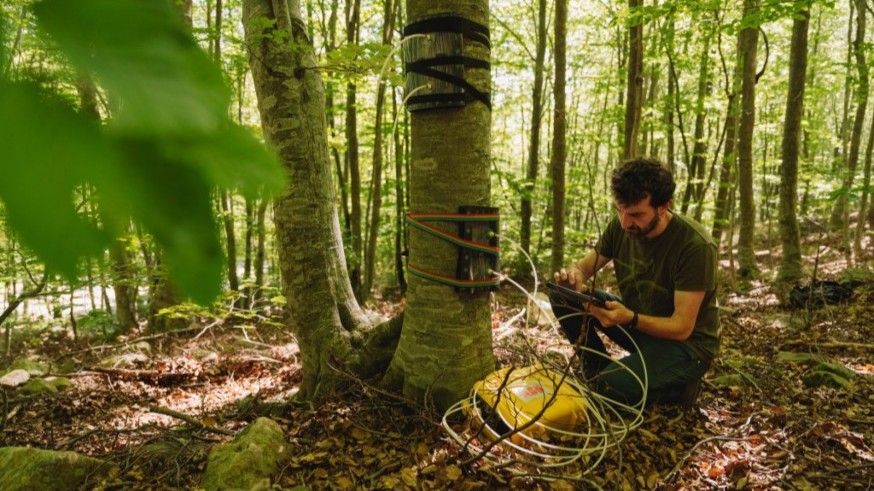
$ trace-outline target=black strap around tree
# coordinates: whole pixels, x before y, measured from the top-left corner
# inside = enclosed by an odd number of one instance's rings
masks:
[[[470,20],[463,17],[450,15],[424,19],[408,25],[404,29],[403,33],[404,37],[415,34],[424,34],[436,32],[449,32],[462,34],[464,37],[472,39],[483,44],[490,49],[490,32],[488,27]]]
[[[405,63],[405,71],[419,74],[439,80],[464,89],[465,93],[457,94],[432,94],[413,96],[408,99],[408,104],[451,102],[461,102],[471,100],[479,100],[491,111],[490,93],[483,93],[463,78],[435,69],[433,67],[452,65],[462,65],[469,68],[491,69],[488,61],[462,56],[443,56],[435,58]],[[480,43],[491,49],[488,27],[459,16],[443,16],[425,19],[406,26],[403,33],[405,37],[414,34],[424,34],[438,32],[456,33]]]

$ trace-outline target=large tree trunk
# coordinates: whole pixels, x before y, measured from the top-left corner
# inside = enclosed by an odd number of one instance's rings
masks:
[[[643,24],[639,18],[633,18],[632,23],[629,27],[627,90],[625,118],[623,159],[630,159],[638,155],[637,147],[643,99],[643,53]],[[643,4],[642,0],[628,0],[629,11],[636,12]]]
[[[566,155],[566,78],[567,12],[568,4],[567,0],[556,0],[555,7],[555,34],[554,49],[555,67],[553,129],[551,172],[553,184],[552,249],[552,271],[559,271],[564,265],[565,231],[565,211],[566,189],[565,181]]]
[[[521,215],[520,248],[527,253],[530,252],[531,234],[532,203],[539,167],[541,128],[544,105],[543,95],[545,54],[547,41],[546,19],[547,0],[538,0],[537,36],[534,66],[534,83],[532,91],[532,108],[530,134],[526,172],[525,188],[521,198]]]
[[[389,386],[401,389],[405,396],[414,400],[430,400],[443,409],[465,396],[474,382],[494,369],[488,292],[458,294],[451,287],[410,275],[406,316],[399,344],[385,381]],[[458,108],[420,110],[411,114],[412,146],[411,150],[412,170],[410,177],[410,211],[416,213],[456,213],[461,205],[488,206],[490,198],[490,109],[476,100]],[[409,238],[409,262],[427,271],[454,277],[458,252],[455,246],[414,229]],[[481,25],[489,25],[488,0],[407,0],[408,22],[414,23],[425,18],[443,15],[457,15]],[[465,69],[465,80],[485,94],[490,92],[490,70],[481,68]],[[489,48],[474,39],[465,38],[464,56],[489,61]],[[456,228],[453,224],[445,229],[454,233]]]
[[[738,180],[740,200],[740,233],[738,247],[739,274],[745,278],[755,276],[758,272],[754,247],[755,215],[755,205],[753,191],[753,132],[755,124],[755,95],[758,28],[754,26],[748,26],[739,32],[739,48],[742,59],[741,106],[741,115],[738,133]],[[756,0],[744,0],[744,18],[754,14],[758,9]]]
[[[355,299],[348,277],[334,193],[328,153],[324,92],[316,58],[296,1],[280,0],[244,0],[243,19],[264,134],[278,153],[288,175],[288,189],[275,201],[275,222],[278,242],[282,287],[293,332],[300,346],[304,374],[299,397],[316,400],[337,386],[338,376],[335,365],[346,364],[356,373],[369,360],[361,335],[370,325]]]
[[[809,10],[805,9],[798,13],[794,22],[790,53],[789,83],[783,135],[779,217],[781,242],[783,251],[777,280],[788,282],[798,280],[802,275],[802,262],[799,231],[796,212],[797,202],[797,187],[799,148],[807,66],[807,57]]]

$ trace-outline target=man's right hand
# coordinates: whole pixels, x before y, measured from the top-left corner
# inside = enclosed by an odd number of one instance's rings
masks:
[[[587,290],[586,283],[586,279],[581,271],[575,266],[567,269],[563,268],[559,271],[554,273],[554,278],[556,283],[563,286],[566,286],[578,292],[582,292]]]

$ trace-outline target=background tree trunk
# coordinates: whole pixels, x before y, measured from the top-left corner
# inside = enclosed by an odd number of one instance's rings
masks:
[[[494,369],[489,298],[489,293],[459,294],[453,288],[410,275],[405,320],[400,340],[385,382],[412,400],[432,400],[438,407],[445,408],[465,396],[474,382]],[[490,201],[490,111],[483,103],[476,101],[459,108],[421,110],[411,113],[412,146],[411,151],[412,172],[410,176],[410,211],[417,213],[439,212],[456,214],[460,206],[488,206]],[[454,277],[458,252],[455,246],[419,231],[412,231],[409,240],[410,253],[409,261],[425,270]],[[425,18],[443,15],[457,15],[482,25],[489,25],[488,0],[407,0],[408,23],[414,23]],[[466,80],[485,94],[490,92],[490,69],[470,68],[464,71]],[[470,38],[464,41],[464,56],[489,61],[489,47]],[[445,229],[454,233],[457,227],[453,224]]]
[[[545,105],[543,96],[544,76],[544,67],[547,38],[546,22],[547,0],[537,0],[538,9],[536,51],[533,70],[534,74],[534,83],[532,91],[532,108],[528,155],[526,169],[526,179],[522,193],[521,204],[521,215],[520,246],[526,253],[530,252],[531,235],[532,201],[535,190],[539,167],[541,129],[543,110]]]
[[[799,148],[804,101],[805,84],[807,67],[807,53],[809,18],[809,10],[805,9],[799,12],[794,22],[790,52],[789,83],[782,146],[782,157],[779,216],[781,241],[783,249],[777,280],[788,282],[797,280],[803,276],[800,237],[796,214],[797,204],[797,187]]]
[[[349,272],[352,286],[357,298],[361,299],[363,244],[361,201],[361,185],[359,153],[359,145],[357,127],[357,85],[351,81],[347,83],[345,128],[346,140],[346,165],[348,174],[350,194],[350,211],[352,252],[349,264]],[[360,0],[351,0],[346,6],[347,43],[358,45],[360,17]]]
[[[857,89],[855,93],[856,111],[850,139],[849,154],[845,164],[843,184],[844,193],[839,194],[830,220],[832,230],[840,231],[845,239],[845,245],[849,245],[849,204],[848,195],[853,186],[855,176],[858,166],[860,148],[867,107],[869,92],[869,69],[867,65],[865,50],[866,24],[867,5],[865,0],[855,0],[857,17],[855,38],[852,44],[852,49],[855,55],[857,75],[856,81]]]
[[[555,67],[553,129],[551,172],[553,182],[552,223],[552,271],[557,271],[564,266],[566,179],[565,173],[567,152],[566,145],[566,79],[567,63],[566,56],[567,34],[567,12],[568,4],[567,0],[555,0],[555,36],[554,47]]]
[[[738,133],[738,176],[740,211],[740,232],[738,248],[739,275],[744,278],[754,277],[758,271],[754,247],[755,217],[755,205],[753,193],[753,132],[755,124],[756,109],[755,94],[757,59],[758,29],[756,26],[747,26],[739,34],[739,49],[742,60],[741,105],[741,115]],[[757,0],[744,0],[744,18],[756,15],[758,8]]]
[[[643,84],[644,80],[643,73],[643,25],[640,18],[629,21],[633,23],[629,27],[627,90],[625,118],[624,139],[623,159],[629,159],[638,155],[637,147],[643,100]],[[640,8],[643,4],[642,0],[628,0],[629,11],[634,12]]]
[[[372,168],[371,191],[371,209],[367,239],[364,274],[359,300],[363,301],[369,298],[376,270],[377,245],[381,220],[382,188],[384,119],[386,78],[390,74],[381,74],[381,79],[378,84],[376,102],[375,129]],[[389,48],[393,38],[395,14],[395,5],[394,1],[399,2],[401,0],[384,0],[384,20],[382,32],[382,43]]]

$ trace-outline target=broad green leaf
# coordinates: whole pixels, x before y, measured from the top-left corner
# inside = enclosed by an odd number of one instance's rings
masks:
[[[247,197],[255,197],[262,193],[275,196],[284,189],[285,175],[279,163],[276,153],[257,140],[250,131],[235,124],[225,124],[222,129],[208,139],[204,138],[192,141],[169,141],[163,146],[164,152],[168,157],[175,156],[201,169],[213,183],[222,188],[237,189]]]
[[[118,154],[101,136],[99,128],[80,117],[74,111],[35,86],[25,83],[0,83],[0,145],[2,173],[3,177],[0,181],[0,195],[5,203],[10,224],[19,234],[22,242],[38,254],[50,268],[58,270],[71,279],[76,278],[78,258],[100,253],[110,237],[77,213],[73,191],[84,182],[83,177],[89,169],[106,168],[118,165]]]
[[[197,168],[162,154],[161,149],[150,140],[123,140],[119,144],[125,156],[125,165],[93,177],[99,185],[102,208],[123,224],[128,214],[144,225],[162,247],[175,284],[195,301],[203,303],[212,301],[220,291],[223,257],[210,198],[211,184]]]
[[[112,126],[122,133],[201,133],[221,130],[230,98],[219,71],[186,31],[179,11],[167,0],[44,0],[34,5],[39,23],[57,41],[59,46],[75,65],[92,74],[109,95],[115,108]]]

